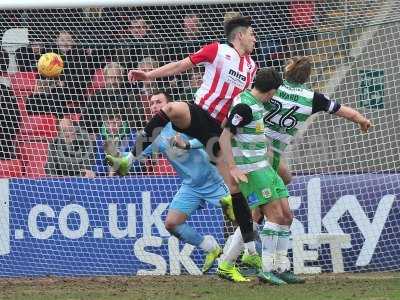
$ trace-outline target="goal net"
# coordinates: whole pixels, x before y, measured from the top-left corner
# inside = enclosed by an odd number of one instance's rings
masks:
[[[400,136],[397,131],[400,108],[398,100],[400,39],[399,0],[293,1],[222,1],[218,4],[196,1],[191,5],[173,3],[164,5],[81,8],[35,8],[26,0],[26,5],[14,10],[0,3],[1,52],[0,173],[0,276],[43,275],[199,274],[204,253],[190,245],[180,243],[166,231],[163,222],[169,205],[181,182],[164,156],[156,154],[146,161],[135,164],[127,178],[118,176],[104,164],[105,153],[127,152],[133,144],[135,132],[141,129],[154,111],[150,99],[155,90],[167,90],[175,101],[192,101],[201,82],[203,69],[198,67],[178,76],[147,82],[128,83],[127,70],[134,68],[149,70],[196,52],[204,44],[215,41],[224,42],[223,21],[237,14],[252,16],[257,42],[253,56],[260,67],[272,66],[281,71],[287,59],[296,55],[308,55],[314,63],[309,87],[358,110],[372,120],[373,128],[368,134],[362,134],[355,124],[328,114],[317,114],[296,137],[285,154],[294,178],[290,185],[290,202],[295,218],[291,230],[293,235],[291,257],[295,273],[383,271],[400,270],[399,146]],[[203,235],[211,235],[223,246],[235,227],[225,221],[221,209],[208,205],[194,213],[188,222]],[[36,64],[40,55],[47,52],[59,53],[64,61],[64,71],[58,79],[47,79],[37,74]]]

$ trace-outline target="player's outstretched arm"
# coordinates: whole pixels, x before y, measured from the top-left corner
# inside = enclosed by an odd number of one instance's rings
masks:
[[[146,72],[139,70],[130,70],[128,74],[128,80],[132,82],[133,81],[141,81],[152,80],[158,78],[171,76],[179,74],[185,71],[194,67],[194,65],[188,56],[187,58],[178,61],[172,62],[160,67],[148,72]]]
[[[334,114],[336,115],[344,118],[358,124],[363,132],[366,133],[372,125],[371,121],[365,117],[360,113],[356,110],[350,107],[342,105],[338,111]]]

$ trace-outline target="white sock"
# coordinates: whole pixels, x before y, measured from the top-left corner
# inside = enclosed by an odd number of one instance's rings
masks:
[[[255,241],[253,241],[245,243],[245,247],[247,250],[249,255],[252,255],[257,254],[255,243]]]
[[[276,256],[274,269],[279,272],[284,272],[289,270],[290,268],[290,261],[287,255],[289,245],[290,235],[290,227],[286,225],[279,225],[280,229],[280,233],[278,237],[277,247],[276,252]]]
[[[290,227],[286,225],[278,225],[280,229],[280,233],[278,238],[277,251],[285,251],[287,252],[289,246],[290,234]]]
[[[200,244],[199,247],[204,251],[208,253],[214,249],[219,246],[218,244],[212,236],[205,236],[203,240]]]
[[[255,241],[253,241],[245,243],[245,250],[247,254],[253,255],[257,254],[255,243]],[[258,227],[257,223],[253,222],[253,230],[256,231],[257,231],[257,227]]]
[[[274,223],[269,222],[265,222],[265,223],[260,235],[262,243],[262,267],[264,272],[270,272],[274,270],[274,266],[275,256],[277,248],[278,238],[278,233],[280,229],[279,225]]]
[[[244,247],[244,245],[241,233],[239,227],[237,227],[232,237],[229,247],[223,256],[223,259],[232,263],[236,261]]]

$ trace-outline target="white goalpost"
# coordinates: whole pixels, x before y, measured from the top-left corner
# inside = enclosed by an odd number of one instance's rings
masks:
[[[400,187],[400,134],[397,129],[400,112],[398,96],[400,57],[400,13],[398,0],[292,1],[194,0],[189,3],[183,1],[75,0],[65,1],[1,0],[0,5],[1,53],[0,58],[0,141],[0,277],[60,275],[132,275],[201,274],[203,252],[170,236],[163,223],[169,205],[181,182],[165,158],[159,155],[134,166],[129,176],[120,177],[103,162],[106,151],[126,152],[134,143],[134,136],[151,117],[150,95],[156,91],[165,90],[177,101],[193,101],[203,73],[202,66],[178,76],[144,83],[128,83],[127,72],[133,68],[149,70],[194,53],[207,43],[217,41],[224,43],[223,21],[237,14],[252,16],[257,42],[253,57],[260,67],[274,67],[281,72],[288,58],[298,55],[308,55],[314,63],[309,87],[358,110],[371,119],[374,128],[367,134],[362,134],[356,125],[327,114],[316,114],[284,153],[294,177],[289,187],[291,207],[295,217],[292,227],[291,259],[295,273],[393,271],[400,270]],[[222,247],[235,227],[225,220],[220,209],[208,205],[194,214],[188,222],[202,234],[213,235]],[[36,64],[40,54],[56,51],[64,60],[64,73],[57,79],[44,78],[37,73]]]

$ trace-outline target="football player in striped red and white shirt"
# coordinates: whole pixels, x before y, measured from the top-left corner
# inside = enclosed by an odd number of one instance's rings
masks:
[[[221,126],[229,111],[234,97],[249,87],[253,80],[257,67],[250,55],[253,51],[256,40],[253,28],[249,17],[238,16],[229,20],[224,24],[228,44],[213,43],[206,45],[197,52],[182,60],[170,63],[149,72],[138,70],[131,70],[128,75],[129,81],[140,80],[153,80],[160,77],[166,77],[179,74],[200,64],[205,65],[205,70],[202,83],[196,94],[195,104],[183,102],[171,102],[149,121],[143,132],[145,137],[155,138],[153,131],[159,127],[164,127],[170,120],[176,130],[198,139],[207,147],[211,160],[218,162],[218,154],[219,150],[218,139],[222,131]],[[209,143],[212,138],[213,146]]]
[[[225,22],[224,27],[228,44],[214,43],[206,45],[197,52],[182,60],[170,63],[149,72],[144,72],[140,70],[131,70],[128,75],[129,81],[140,80],[145,81],[179,74],[200,64],[206,66],[202,84],[196,94],[195,104],[183,102],[171,102],[149,121],[144,130],[137,138],[137,143],[128,159],[132,160],[138,154],[158,136],[160,130],[154,130],[165,126],[168,122],[172,123],[175,130],[196,138],[204,145],[212,161],[214,161],[229,188],[232,195],[232,203],[236,218],[242,232],[243,239],[250,252],[255,251],[254,239],[255,234],[247,201],[240,192],[237,184],[230,175],[229,170],[221,155],[218,141],[222,130],[221,125],[228,113],[235,97],[251,85],[257,69],[256,64],[250,56],[254,49],[256,40],[250,17],[238,16]]]

